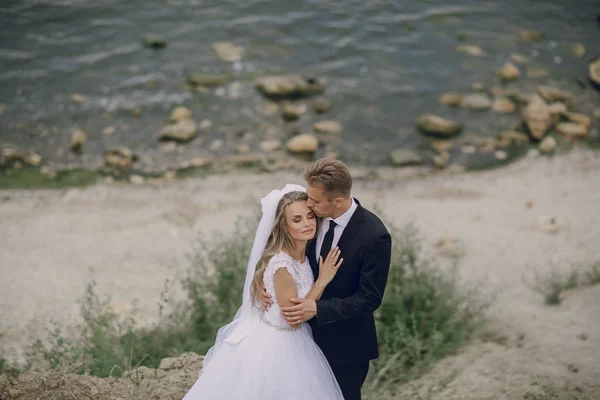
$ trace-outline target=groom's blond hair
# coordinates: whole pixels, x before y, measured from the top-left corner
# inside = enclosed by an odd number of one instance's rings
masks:
[[[333,158],[322,158],[312,163],[305,171],[304,177],[306,181],[310,186],[322,188],[326,197],[330,199],[340,196],[347,198],[351,196],[352,180],[348,167],[342,162]]]

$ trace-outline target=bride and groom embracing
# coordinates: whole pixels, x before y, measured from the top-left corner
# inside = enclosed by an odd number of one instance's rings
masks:
[[[367,375],[370,360],[378,358],[377,336],[373,313],[381,304],[390,265],[391,237],[380,219],[362,206],[351,194],[352,178],[346,165],[338,160],[325,158],[313,162],[305,172],[306,187],[288,184],[281,190],[274,190],[261,199],[262,214],[248,263],[243,295],[243,303],[232,322],[219,330],[215,344],[208,352],[198,379],[183,400],[219,399],[280,400],[352,400],[361,398],[361,387]]]

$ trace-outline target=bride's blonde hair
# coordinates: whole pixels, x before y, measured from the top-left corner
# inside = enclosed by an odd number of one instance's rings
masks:
[[[282,250],[293,251],[295,246],[294,241],[287,228],[286,221],[286,211],[289,205],[297,201],[305,201],[309,198],[305,192],[295,191],[286,194],[282,197],[277,206],[274,224],[273,228],[261,257],[256,266],[254,277],[251,287],[251,292],[252,298],[255,303],[259,303],[259,295],[263,282],[263,275],[271,258]]]

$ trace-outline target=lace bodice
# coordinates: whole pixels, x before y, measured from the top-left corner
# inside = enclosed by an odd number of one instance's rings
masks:
[[[273,279],[275,272],[280,268],[286,268],[293,278],[297,288],[297,293],[300,298],[305,297],[311,289],[314,284],[314,277],[309,263],[307,259],[302,263],[293,259],[293,258],[284,252],[280,252],[271,258],[263,274],[263,281],[267,292],[272,298],[273,304],[263,316],[267,322],[273,325],[284,328],[290,328],[280,314],[280,307],[277,301]]]

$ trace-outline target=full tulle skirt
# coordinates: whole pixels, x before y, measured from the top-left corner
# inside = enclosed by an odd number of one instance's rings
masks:
[[[236,345],[223,343],[214,354],[206,367],[202,371],[198,379],[183,400],[209,400],[220,399],[235,400],[239,399],[252,400],[343,400],[340,388],[324,355],[314,341],[310,327],[306,324],[293,331],[278,330],[272,326],[255,320],[253,329]]]

